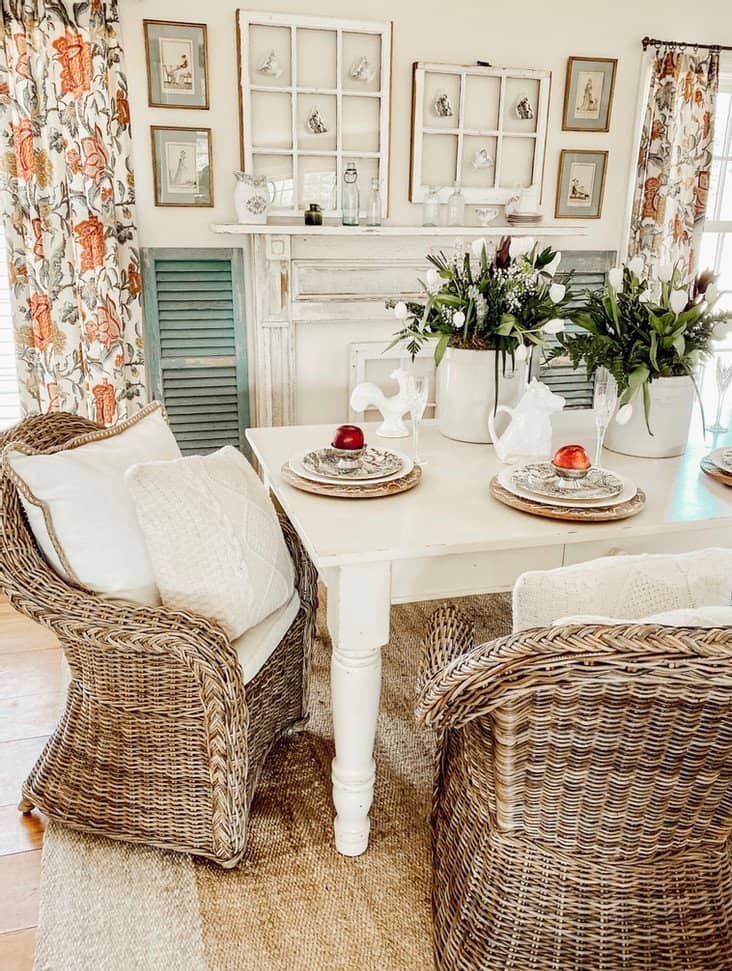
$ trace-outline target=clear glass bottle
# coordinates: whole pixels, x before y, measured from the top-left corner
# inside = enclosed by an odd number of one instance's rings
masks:
[[[423,226],[428,227],[438,226],[440,221],[440,212],[439,187],[431,184],[428,189],[428,193],[423,204]]]
[[[369,194],[367,198],[366,217],[366,225],[371,226],[380,226],[382,223],[382,204],[379,179],[376,177],[371,178],[371,186]]]
[[[463,226],[465,222],[465,200],[461,190],[460,182],[455,182],[453,192],[448,199],[447,208],[447,224],[450,226]]]
[[[348,161],[343,176],[342,223],[345,226],[359,226],[360,205],[358,185],[357,183],[358,175],[355,161]]]

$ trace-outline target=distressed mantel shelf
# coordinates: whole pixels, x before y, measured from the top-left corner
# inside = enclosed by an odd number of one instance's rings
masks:
[[[393,237],[468,237],[501,236],[578,237],[586,235],[587,227],[579,224],[542,223],[518,226],[447,226],[431,227],[400,225],[384,225],[377,227],[330,224],[319,226],[307,226],[302,223],[234,224],[212,224],[211,229],[216,234],[250,236],[254,235],[279,236]]]

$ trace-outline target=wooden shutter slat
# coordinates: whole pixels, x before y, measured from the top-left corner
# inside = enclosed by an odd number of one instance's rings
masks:
[[[241,251],[229,249],[156,249],[143,250],[145,306],[154,395],[165,402],[171,427],[183,454],[205,453],[226,444],[245,449],[244,433],[249,418],[243,287],[243,260]]]

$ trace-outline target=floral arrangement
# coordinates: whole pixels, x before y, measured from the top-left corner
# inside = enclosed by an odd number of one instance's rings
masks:
[[[711,340],[723,338],[728,331],[731,314],[713,312],[717,294],[713,273],[701,273],[690,286],[684,284],[678,267],[668,264],[660,266],[657,274],[659,282],[654,288],[644,273],[644,263],[642,257],[635,257],[626,264],[609,271],[607,284],[604,290],[586,295],[586,301],[574,318],[580,332],[558,334],[559,347],[549,357],[567,356],[576,369],[584,363],[589,379],[602,366],[614,376],[621,394],[617,419],[621,424],[631,416],[633,399],[640,392],[643,397],[647,428],[650,404],[649,383],[660,377],[689,376],[697,391],[694,373],[698,364],[709,352]]]
[[[572,316],[570,305],[574,297],[567,286],[554,280],[562,255],[548,247],[540,251],[535,240],[527,237],[503,237],[497,248],[490,250],[485,239],[475,239],[469,252],[450,260],[443,253],[427,256],[431,266],[421,284],[425,297],[418,302],[387,301],[387,307],[393,309],[400,326],[391,347],[405,340],[407,350],[413,357],[427,340],[436,340],[435,361],[439,364],[448,346],[464,349],[497,351],[504,369],[508,358],[513,363],[527,359],[531,346],[542,345],[546,337],[564,331],[565,319]]]

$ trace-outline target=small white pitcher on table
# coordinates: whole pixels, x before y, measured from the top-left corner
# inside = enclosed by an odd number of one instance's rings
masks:
[[[275,182],[263,175],[258,176],[243,172],[235,171],[236,184],[234,194],[234,202],[237,220],[241,224],[266,224],[268,210],[275,200],[277,190]]]

